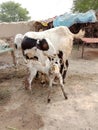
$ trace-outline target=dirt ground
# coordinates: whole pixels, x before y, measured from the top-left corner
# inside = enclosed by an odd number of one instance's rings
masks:
[[[0,55],[0,130],[98,130],[98,49],[93,48],[95,49],[87,48],[89,49],[85,48],[84,59],[81,58],[81,47],[80,50],[74,49],[73,50],[71,56],[69,60],[69,67],[66,80],[65,87],[65,91],[67,92],[68,96],[68,100],[65,100],[62,93],[61,89],[59,85],[53,86],[53,90],[51,96],[51,102],[47,104],[47,101],[48,85],[43,87],[40,83],[40,81],[36,79],[32,85],[32,94],[25,90],[23,82],[27,72],[26,67],[21,65],[19,66],[19,70],[16,71],[14,67],[10,67],[12,66],[12,58],[9,53]]]

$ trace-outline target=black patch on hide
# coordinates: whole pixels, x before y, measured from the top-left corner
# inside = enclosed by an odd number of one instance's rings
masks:
[[[46,40],[47,39],[41,39],[43,40],[39,40],[39,44],[37,44],[37,48],[43,51],[47,51],[49,48],[49,46]]]
[[[37,42],[37,39],[30,38],[26,36],[23,38],[23,40],[21,46],[23,50],[30,49],[36,46]]]

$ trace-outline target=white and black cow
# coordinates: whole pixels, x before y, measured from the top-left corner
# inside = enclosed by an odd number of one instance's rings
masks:
[[[48,38],[51,43],[52,43],[55,48],[56,52],[61,60],[61,67],[60,71],[61,71],[63,79],[63,83],[65,80],[66,74],[68,67],[68,59],[71,53],[73,45],[73,42],[74,38],[80,39],[81,38],[84,36],[85,32],[81,30],[76,34],[74,34],[67,28],[69,27],[62,26],[58,26],[60,27],[51,28],[53,29],[46,30],[42,32],[31,32],[33,31],[25,33],[24,37],[25,35],[25,37],[31,39],[29,40],[33,40],[36,39],[36,43],[38,43],[37,45],[39,49],[41,49],[45,51],[46,47],[48,50],[48,46],[45,45],[46,46],[42,46],[46,43],[43,43],[43,45],[41,45],[42,40],[41,42],[40,40],[47,38]],[[35,44],[34,45],[35,47]]]
[[[63,83],[66,76],[66,74],[68,67],[68,60],[69,56],[71,53],[73,45],[73,42],[74,38],[82,38],[84,36],[85,32],[81,30],[76,34],[71,33],[69,29],[66,27],[61,26],[59,27],[54,28],[41,32],[27,32],[24,36],[21,46],[23,54],[24,55],[26,59],[30,59],[28,61],[27,67],[28,66],[30,74],[28,78],[29,88],[30,90],[31,88],[31,84],[32,80],[34,77],[37,71],[41,71],[45,73],[46,73],[45,70],[47,67],[47,61],[48,57],[54,57],[55,53],[56,55],[57,53],[60,60],[60,74],[62,75]],[[42,65],[45,64],[45,67],[43,67],[38,63],[34,61],[35,59],[39,61]]]

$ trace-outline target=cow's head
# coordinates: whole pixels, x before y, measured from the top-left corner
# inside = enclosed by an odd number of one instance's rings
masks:
[[[43,40],[37,40],[37,48],[43,51],[47,51],[49,48],[48,41],[47,43],[46,39],[41,39]]]
[[[44,38],[46,39],[38,40],[37,41],[37,48],[43,51],[43,54],[47,56],[52,56],[56,55],[56,51],[53,45],[48,38]]]

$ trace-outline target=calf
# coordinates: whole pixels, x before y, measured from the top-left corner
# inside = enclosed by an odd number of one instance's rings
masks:
[[[62,77],[60,70],[60,65],[61,67],[60,63],[60,59],[56,58],[56,61],[55,58],[51,58],[53,59],[49,59],[53,61],[51,62],[50,60],[50,66],[48,71],[49,81],[49,89],[48,98],[48,102],[50,102],[50,97],[51,89],[53,84],[53,80],[54,82],[55,78],[59,78],[57,79],[59,80],[62,91],[65,98],[66,100],[67,98],[67,96],[64,90],[63,78]]]
[[[46,74],[49,80],[49,88],[48,97],[47,101],[50,102],[50,97],[51,89],[53,84],[53,80],[54,82],[55,78],[58,78],[59,80],[62,91],[65,98],[66,100],[67,98],[67,96],[64,90],[64,86],[62,77],[60,71],[60,63],[58,58],[57,57],[53,58],[50,58],[46,60],[46,65],[43,65],[40,61],[39,63],[38,58],[34,57],[33,59],[29,61],[28,66],[29,72],[30,72],[27,78],[26,77],[27,84],[25,84],[26,89],[32,90],[31,89],[31,84],[35,76],[36,76],[37,72],[38,71],[42,73]]]

